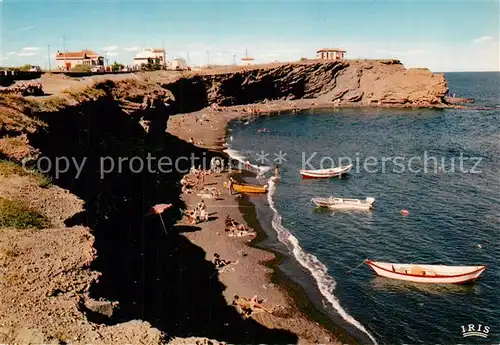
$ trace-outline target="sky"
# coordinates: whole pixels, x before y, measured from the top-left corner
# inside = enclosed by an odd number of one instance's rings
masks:
[[[435,1],[415,0],[371,1],[301,0],[275,1],[253,0],[198,1],[122,0],[0,0],[0,38],[0,65],[13,66],[31,64],[46,67],[55,65],[55,53],[59,50],[76,51],[86,48],[107,56],[109,62],[118,61],[124,64],[132,64],[133,55],[143,48],[166,48],[167,59],[184,57],[190,65],[219,64],[232,64],[234,60],[238,62],[246,53],[255,58],[256,63],[278,61],[295,61],[303,57],[314,58],[316,50],[325,47],[341,48],[347,51],[346,58],[397,58],[407,67],[425,67],[436,72],[459,71],[500,71],[500,1]]]

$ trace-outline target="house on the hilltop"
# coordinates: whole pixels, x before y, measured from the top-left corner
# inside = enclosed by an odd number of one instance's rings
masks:
[[[64,70],[69,70],[77,65],[100,66],[104,66],[104,57],[88,49],[83,50],[78,52],[67,52],[63,53],[58,51],[56,54],[56,60],[57,68]]]
[[[166,54],[164,49],[152,48],[146,48],[139,52],[138,52],[134,58],[134,65],[139,66],[147,64],[157,64],[165,67],[166,61]]]
[[[251,57],[245,56],[247,57],[242,57],[241,60],[241,65],[248,66],[250,66],[254,64],[254,59],[255,58]]]
[[[317,59],[326,60],[344,60],[346,51],[341,49],[335,48],[324,48],[317,51]]]
[[[253,65],[254,63],[254,58],[249,56],[248,55],[248,49],[246,48],[245,52],[245,56],[241,58],[241,65],[248,66]]]
[[[168,65],[168,69],[175,70],[183,70],[188,69],[188,67],[185,59],[181,58],[177,58],[168,62],[167,67]]]

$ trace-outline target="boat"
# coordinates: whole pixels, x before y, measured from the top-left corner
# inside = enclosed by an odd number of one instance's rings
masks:
[[[375,273],[379,276],[394,279],[420,283],[439,284],[461,284],[475,281],[486,269],[486,265],[474,266],[456,266],[438,265],[416,264],[406,264],[382,262],[377,262],[366,259],[365,263],[372,268]]]
[[[245,184],[237,183],[233,183],[232,187],[235,192],[244,193],[267,193],[267,190],[268,186],[266,185],[261,186]],[[228,183],[224,182],[224,187],[227,188],[227,184]]]
[[[324,178],[329,178],[338,176],[339,177],[348,173],[349,173],[352,168],[352,164],[335,168],[325,169],[311,170],[307,170],[303,169],[299,171],[300,175],[305,179]]]
[[[331,209],[352,209],[369,210],[373,208],[375,200],[376,199],[368,196],[365,200],[357,199],[344,198],[326,197],[315,197],[310,200],[318,207],[325,207]]]

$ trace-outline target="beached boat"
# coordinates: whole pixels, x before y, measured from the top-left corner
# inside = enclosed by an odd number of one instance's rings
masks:
[[[266,185],[261,186],[244,184],[233,183],[233,189],[235,192],[244,193],[266,193],[267,191],[268,186]],[[227,188],[228,185],[227,182],[224,182],[224,188]]]
[[[327,169],[309,170],[305,170],[303,169],[299,171],[300,175],[305,179],[323,178],[340,177],[345,174],[349,173],[352,168],[352,165],[345,165],[347,166],[342,166],[340,167]]]
[[[421,283],[444,284],[460,284],[469,282],[473,282],[486,270],[486,265],[476,266],[455,266],[437,265],[415,264],[405,264],[381,262],[376,262],[366,259],[365,263],[371,267],[377,275],[387,278]]]
[[[331,209],[352,209],[369,210],[373,208],[375,200],[376,198],[368,197],[364,200],[356,199],[340,198],[328,197],[315,197],[310,200],[318,207],[325,207]]]

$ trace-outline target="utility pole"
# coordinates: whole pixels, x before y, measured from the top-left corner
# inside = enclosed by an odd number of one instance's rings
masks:
[[[209,59],[210,57],[210,53],[208,49],[206,53],[207,55],[207,67],[211,66],[210,65],[210,61]]]
[[[3,66],[4,57],[3,50],[3,0],[0,0],[0,66]]]
[[[66,44],[65,37],[63,34],[63,47],[64,63],[64,69],[67,69],[66,56]]]
[[[48,62],[48,70],[51,71],[51,62],[50,49],[50,45],[48,45],[48,56],[47,54]]]
[[[233,65],[236,65],[236,54],[233,54]]]

